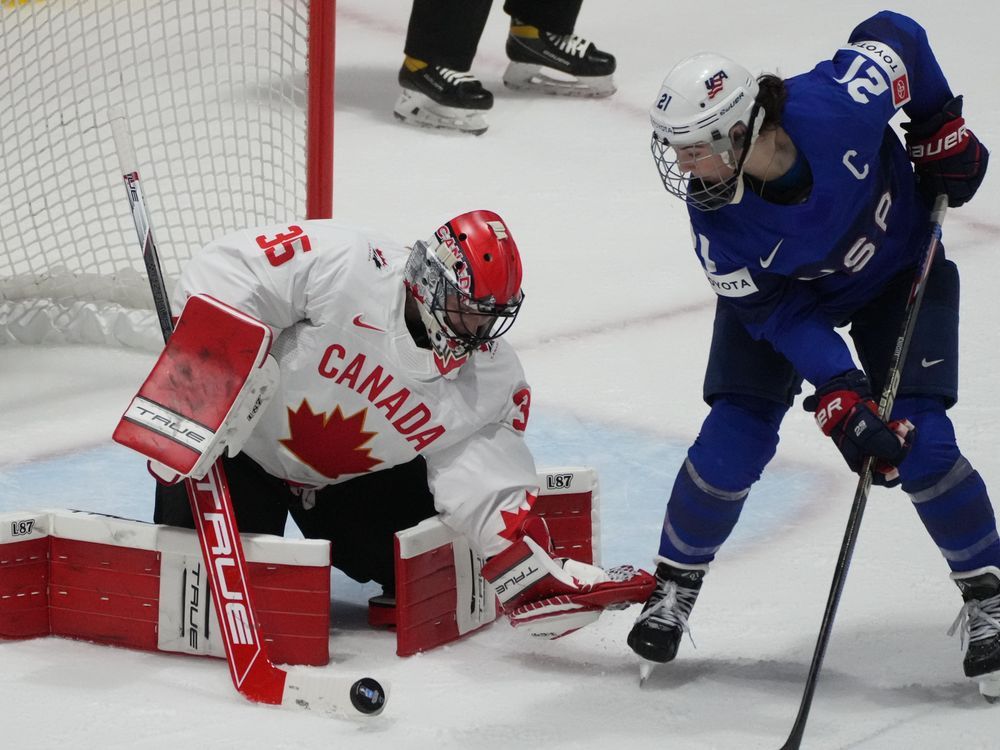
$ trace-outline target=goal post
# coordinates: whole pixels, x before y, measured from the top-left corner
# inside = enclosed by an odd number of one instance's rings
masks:
[[[306,219],[328,218],[332,216],[333,188],[333,123],[335,67],[335,0],[314,0],[309,6],[307,138],[307,190]]]
[[[156,348],[162,345],[142,264],[134,251],[134,227],[121,206],[121,183],[106,113],[116,105],[128,115],[152,212],[156,218],[164,271],[169,287],[193,252],[221,234],[246,226],[300,218],[324,218],[332,212],[334,0],[1,0],[0,11],[0,217],[0,342],[48,343],[81,342]]]

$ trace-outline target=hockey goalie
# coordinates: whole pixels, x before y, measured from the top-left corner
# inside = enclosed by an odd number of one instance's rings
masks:
[[[157,481],[154,521],[166,525],[194,527],[182,477],[198,478],[220,457],[229,481],[238,527],[242,532],[282,535],[289,514],[307,539],[330,540],[332,565],[360,582],[373,580],[384,586],[383,602],[414,607],[421,596],[396,589],[424,579],[434,567],[406,568],[425,553],[400,554],[400,541],[420,549],[422,532],[454,552],[455,539],[467,541],[467,554],[478,560],[470,575],[489,582],[502,612],[516,626],[548,638],[560,637],[596,620],[603,610],[646,600],[655,582],[649,573],[626,566],[609,570],[556,552],[547,518],[532,509],[540,493],[534,461],[523,439],[532,399],[518,357],[501,336],[511,328],[523,301],[520,254],[505,221],[491,210],[463,213],[439,227],[433,235],[406,248],[381,235],[325,220],[249,229],[212,242],[193,257],[173,291],[175,309],[183,308],[168,344],[120,422],[114,439],[144,454]],[[465,583],[457,553],[440,575]],[[394,620],[414,624],[413,611],[396,611]],[[399,652],[421,650],[420,639]]]

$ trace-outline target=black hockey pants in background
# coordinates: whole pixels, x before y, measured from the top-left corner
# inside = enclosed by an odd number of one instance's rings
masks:
[[[413,0],[404,51],[409,56],[436,65],[462,71],[470,69],[492,5],[492,0]],[[573,31],[583,0],[506,0],[503,10],[511,16],[542,29],[559,34],[568,34]],[[500,41],[497,49],[503,49]]]

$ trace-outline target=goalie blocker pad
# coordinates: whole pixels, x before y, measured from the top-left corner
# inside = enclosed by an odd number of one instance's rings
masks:
[[[56,635],[123,647],[226,658],[196,531],[77,511],[55,510],[0,514],[0,638],[26,638]],[[287,540],[273,535],[241,535],[248,565],[248,576],[260,623],[261,637],[275,663],[321,666],[329,663],[330,546],[326,540]]]
[[[370,603],[370,623],[396,626],[397,655],[407,656],[443,645],[484,627],[496,618],[497,604],[494,589],[480,574],[485,560],[471,548],[466,538],[434,517],[396,534],[396,558],[395,565],[396,595],[394,613],[380,597]],[[598,565],[598,552],[600,547],[598,478],[595,469],[576,467],[546,470],[538,474],[539,494],[531,511],[546,520],[556,555]]]
[[[198,478],[203,476],[228,445],[230,455],[235,455],[246,440],[272,393],[278,377],[277,362],[268,355],[272,338],[269,326],[206,295],[194,295],[187,300],[173,332],[152,370],[125,412],[113,434],[113,439],[149,458],[155,475],[165,480],[173,474]]]

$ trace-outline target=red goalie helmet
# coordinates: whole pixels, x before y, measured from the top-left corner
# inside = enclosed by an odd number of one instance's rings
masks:
[[[441,226],[430,240],[415,242],[406,266],[406,284],[417,303],[433,349],[445,361],[463,357],[478,347],[504,334],[511,326],[519,311],[524,296],[521,290],[522,268],[517,246],[503,219],[493,211],[477,210],[459,215]]]

